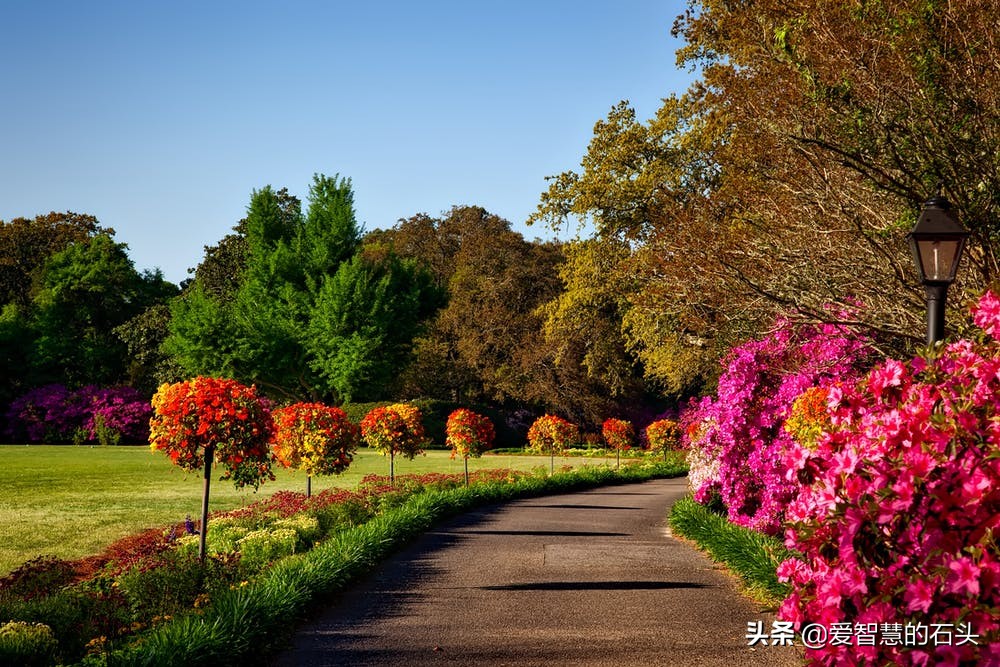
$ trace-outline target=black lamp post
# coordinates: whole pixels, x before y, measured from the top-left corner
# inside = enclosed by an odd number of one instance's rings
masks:
[[[927,303],[927,341],[930,346],[945,337],[945,305],[948,288],[954,281],[966,240],[970,234],[958,221],[952,212],[950,203],[939,194],[926,202],[915,226],[908,236],[920,280],[925,287]]]

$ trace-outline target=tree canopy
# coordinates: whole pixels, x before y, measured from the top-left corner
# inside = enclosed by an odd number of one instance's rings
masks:
[[[298,199],[281,190],[265,187],[252,194],[246,218],[217,246],[206,248],[206,257],[188,290],[171,305],[170,334],[163,345],[187,373],[221,375],[256,384],[274,394],[290,399],[342,401],[379,394],[397,376],[400,355],[408,355],[410,343],[438,301],[426,272],[387,253],[362,252],[362,231],[356,220],[350,179],[315,175],[309,191],[307,211],[303,212]]]
[[[678,64],[700,69],[701,79],[685,94],[668,97],[654,117],[644,123],[624,101],[598,123],[580,171],[554,176],[532,219],[562,226],[572,217],[592,219],[602,244],[630,244],[614,271],[628,279],[623,326],[631,348],[645,364],[647,376],[677,388],[691,385],[722,349],[758,331],[778,309],[815,322],[845,319],[875,334],[884,351],[915,345],[922,339],[924,299],[913,275],[906,238],[924,201],[941,189],[974,236],[953,307],[995,278],[997,262],[993,247],[1000,203],[997,118],[998,46],[994,36],[1000,10],[993,2],[842,3],[837,1],[740,3],[692,1],[673,29],[687,44],[678,52]],[[691,372],[683,373],[671,359],[686,359]]]

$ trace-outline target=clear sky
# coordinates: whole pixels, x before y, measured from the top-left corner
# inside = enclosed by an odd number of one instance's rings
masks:
[[[676,68],[670,28],[685,4],[680,0],[554,1],[545,0],[392,2],[172,0],[168,2],[105,2],[0,0],[0,88],[0,220],[66,210],[93,214],[127,244],[137,269],[161,268],[168,279],[179,283],[202,258],[204,245],[217,243],[244,214],[252,190],[269,184],[305,199],[313,173],[351,177],[359,221],[368,229],[388,227],[418,212],[436,216],[458,204],[479,205],[505,218],[529,238],[551,236],[547,229],[523,226],[547,186],[543,177],[578,167],[595,125],[621,98],[630,100],[642,119],[653,115],[662,97],[686,89],[694,75]]]

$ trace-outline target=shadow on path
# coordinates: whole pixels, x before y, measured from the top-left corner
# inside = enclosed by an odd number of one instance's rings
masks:
[[[670,504],[686,494],[686,480],[680,478],[586,491],[481,508],[443,523],[388,559],[300,627],[287,651],[263,660],[277,667],[308,667],[348,665],[419,667],[446,665],[556,667],[739,666],[782,667],[801,664],[801,652],[787,647],[749,648],[746,637],[748,622],[772,620],[735,591],[734,582],[699,552],[669,536],[665,518]]]

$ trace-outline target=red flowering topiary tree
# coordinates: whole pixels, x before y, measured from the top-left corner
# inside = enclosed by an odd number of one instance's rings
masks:
[[[221,479],[232,479],[236,487],[251,485],[256,489],[266,479],[275,479],[271,470],[273,458],[268,446],[274,434],[273,420],[258,396],[255,388],[245,386],[233,380],[207,377],[197,377],[188,381],[162,385],[152,399],[153,415],[150,421],[150,444],[153,451],[164,451],[176,465],[191,471],[204,470],[204,487],[201,522],[200,556],[204,559],[211,469],[215,457],[226,469]]]
[[[620,460],[621,452],[631,449],[635,441],[635,429],[630,421],[614,418],[607,418],[602,425],[602,435],[608,447],[616,452],[616,468],[620,466]]]
[[[339,474],[348,468],[353,459],[353,454],[359,444],[360,434],[358,427],[352,423],[342,409],[317,403],[296,403],[273,411],[273,416],[276,428],[273,451],[277,459],[283,466],[304,471],[307,475],[307,497],[311,497],[311,480],[313,475],[324,475]]]
[[[540,454],[550,454],[550,472],[554,472],[554,455],[560,454],[573,445],[579,442],[579,431],[577,426],[558,416],[546,414],[535,420],[528,432],[529,449]]]
[[[452,450],[452,459],[457,455],[462,457],[465,465],[465,480],[467,487],[469,483],[468,460],[469,456],[479,458],[482,453],[492,447],[495,436],[495,429],[489,418],[464,408],[460,408],[452,412],[449,416],[446,423],[446,443]]]
[[[654,452],[662,452],[665,461],[667,452],[679,450],[681,445],[681,433],[679,425],[676,421],[669,419],[660,419],[649,424],[646,429],[646,436],[649,451]]]
[[[417,455],[421,453],[425,440],[422,418],[419,408],[411,404],[394,404],[384,407],[373,408],[363,419],[360,424],[362,438],[369,446],[390,457],[390,481],[394,483],[394,458],[397,453],[411,460]]]

